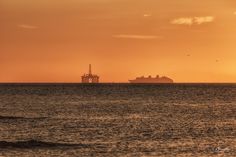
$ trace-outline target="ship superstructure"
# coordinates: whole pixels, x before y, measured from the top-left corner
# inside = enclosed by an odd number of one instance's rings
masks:
[[[171,79],[165,76],[161,77],[160,78],[158,74],[156,77],[149,76],[147,77],[141,76],[143,77],[137,77],[137,78],[133,80],[129,80],[130,83],[173,83],[175,82]]]

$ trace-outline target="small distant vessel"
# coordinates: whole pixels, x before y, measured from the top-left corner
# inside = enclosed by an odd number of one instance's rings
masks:
[[[160,78],[158,74],[156,77],[152,77],[152,76],[147,77],[141,76],[143,77],[137,77],[137,78],[133,80],[129,80],[130,83],[174,83],[174,81],[172,79],[165,76],[161,77]]]

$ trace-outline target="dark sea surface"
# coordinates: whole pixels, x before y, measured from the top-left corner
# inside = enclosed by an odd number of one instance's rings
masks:
[[[236,84],[165,84],[161,85],[107,84],[88,85],[78,84],[0,84],[0,156],[24,157],[25,156],[76,156],[81,157],[85,156],[104,157],[133,157],[176,156],[236,156]]]

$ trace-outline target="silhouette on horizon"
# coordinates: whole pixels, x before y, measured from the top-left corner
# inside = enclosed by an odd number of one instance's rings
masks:
[[[175,82],[171,79],[165,76],[161,77],[160,78],[158,74],[156,77],[152,77],[152,76],[147,77],[141,76],[143,77],[137,77],[137,78],[133,80],[129,80],[130,83],[173,83]]]
[[[89,73],[87,74],[83,74],[85,75],[81,76],[81,82],[84,83],[99,83],[99,76],[97,75],[92,74],[92,71],[91,64],[89,64]]]

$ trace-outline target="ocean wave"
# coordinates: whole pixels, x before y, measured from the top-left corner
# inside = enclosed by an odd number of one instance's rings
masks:
[[[35,140],[29,140],[27,141],[16,141],[12,142],[4,141],[0,141],[0,148],[20,148],[25,149],[29,148],[27,149],[34,148],[49,148],[66,147],[71,147],[75,148],[74,147],[86,148],[89,146],[86,144],[78,144],[62,143],[47,142]]]

